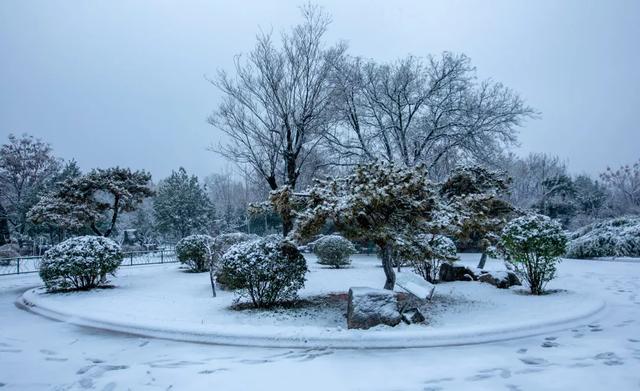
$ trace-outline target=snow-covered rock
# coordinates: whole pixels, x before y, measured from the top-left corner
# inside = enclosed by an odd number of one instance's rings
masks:
[[[461,265],[457,265],[449,263],[442,263],[439,274],[439,280],[444,282],[459,281],[472,281],[477,279],[476,272],[468,267]]]
[[[420,276],[410,271],[406,270],[401,272],[396,273],[396,285],[405,291],[423,300],[430,300],[435,290],[435,286]]]
[[[405,323],[410,324],[416,324],[423,323],[426,319],[425,317],[420,310],[421,309],[416,308],[412,308],[402,312],[402,319]]]
[[[484,271],[477,277],[478,281],[490,284],[495,286],[501,289],[506,289],[512,286],[517,285],[522,285],[519,279],[516,274],[510,271]]]
[[[349,329],[367,329],[382,324],[392,326],[398,325],[401,321],[402,317],[398,309],[398,302],[394,292],[387,290],[378,289],[363,287],[353,287],[349,289],[349,296],[347,316],[347,324]]]

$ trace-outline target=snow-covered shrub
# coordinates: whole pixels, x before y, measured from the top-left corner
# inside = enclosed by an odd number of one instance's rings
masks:
[[[239,232],[229,233],[219,235],[214,238],[212,246],[213,254],[211,261],[210,268],[211,272],[215,274],[215,280],[219,283],[221,287],[226,289],[231,287],[230,279],[219,266],[220,261],[223,255],[233,246],[237,244],[259,239],[260,237],[256,235]]]
[[[16,258],[20,256],[19,250],[19,246],[12,243],[11,243],[0,246],[0,265],[5,266],[10,263],[12,258]]]
[[[318,262],[319,264],[331,266],[335,268],[339,268],[350,264],[350,255],[356,253],[356,248],[350,241],[338,235],[327,235],[316,240],[313,244],[314,253],[318,256]]]
[[[505,257],[508,267],[522,278],[528,282],[532,294],[539,295],[543,293],[546,283],[555,277],[556,265],[560,257],[565,253],[567,238],[560,224],[546,216],[537,214],[531,214],[514,219],[506,225],[502,232],[499,247]]]
[[[207,271],[209,266],[208,261],[212,255],[212,248],[213,238],[208,235],[190,235],[180,240],[176,245],[175,249],[178,260],[189,267],[192,272],[203,272]]]
[[[423,234],[418,234],[412,242],[401,246],[396,246],[400,250],[396,256],[408,261],[414,271],[428,281],[434,283],[438,279],[440,268],[443,262],[451,262],[457,260],[457,251],[455,243],[449,238],[443,235]]]
[[[233,246],[240,243],[255,240],[261,238],[254,234],[249,234],[241,232],[235,232],[233,233],[227,233],[216,236],[213,240],[212,247],[214,254],[219,258]]]
[[[120,246],[110,239],[98,236],[82,236],[69,239],[57,245],[46,252],[42,259],[39,274],[45,285],[49,291],[66,290],[88,290],[96,287],[106,282],[107,275],[114,274],[123,259],[123,255]]]
[[[283,240],[280,236],[272,235],[261,239],[237,244],[231,247],[223,256],[220,263],[220,268],[228,280],[228,284],[231,288],[240,290],[249,297],[256,308],[267,308],[284,301],[296,298],[298,290],[304,286],[307,267],[305,259],[294,244]]]
[[[567,251],[567,257],[574,258],[617,257],[640,257],[640,217],[621,217],[591,224],[580,229],[570,235],[570,240]]]

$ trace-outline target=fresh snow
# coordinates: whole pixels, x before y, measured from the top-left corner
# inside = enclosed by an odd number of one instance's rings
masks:
[[[278,347],[419,347],[483,342],[534,334],[593,314],[602,308],[603,302],[581,287],[572,288],[569,281],[558,280],[558,285],[570,289],[550,295],[533,296],[520,293],[520,288],[505,291],[480,282],[454,282],[440,284],[426,311],[428,325],[402,325],[395,327],[378,327],[373,330],[346,330],[346,302],[343,310],[318,307],[276,311],[255,310],[241,311],[229,309],[237,297],[234,293],[219,290],[215,298],[211,297],[208,273],[185,273],[176,264],[149,268],[129,268],[120,270],[112,283],[116,288],[57,294],[49,294],[37,289],[23,295],[27,305],[35,305],[31,311],[74,323],[113,330],[180,340],[216,343]],[[354,256],[351,268],[340,270],[330,269],[317,264],[315,256],[308,255],[310,269],[305,287],[300,293],[301,298],[308,299],[329,293],[346,294],[351,286],[381,289],[385,278],[379,260],[373,256]]]
[[[10,390],[117,390],[124,389],[147,390],[182,390],[215,388],[222,390],[272,389],[285,390],[467,390],[597,390],[608,389],[625,390],[638,388],[637,370],[640,359],[640,336],[637,331],[640,320],[640,264],[627,262],[565,260],[559,265],[557,287],[593,293],[607,302],[607,308],[594,319],[580,323],[566,330],[550,332],[526,338],[474,345],[411,349],[360,350],[323,348],[309,349],[232,347],[180,342],[113,333],[53,321],[16,308],[13,303],[27,289],[41,285],[36,275],[0,277],[0,388]],[[149,284],[164,284],[155,275],[166,266],[131,267],[132,275],[137,274]],[[462,263],[472,265],[479,256],[464,254]],[[351,286],[362,285],[357,273],[352,273]],[[500,264],[488,261],[487,269],[499,269]],[[175,284],[165,286],[168,299]],[[358,271],[356,264],[353,268],[334,272]],[[197,288],[198,292],[211,295],[209,290]],[[310,277],[309,288],[312,293],[314,282]],[[181,276],[188,274],[170,269]],[[484,284],[468,283],[477,287]]]
[[[406,269],[396,273],[396,284],[402,289],[423,300],[430,300],[434,294],[436,286],[430,283],[417,274],[416,274]]]

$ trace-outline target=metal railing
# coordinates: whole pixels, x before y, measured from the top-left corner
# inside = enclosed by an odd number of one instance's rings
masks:
[[[178,262],[174,249],[164,249],[162,250],[148,250],[125,252],[123,260],[120,266],[128,266],[173,263]],[[23,256],[25,257],[7,258],[0,259],[0,276],[5,275],[10,275],[32,273],[38,273],[42,256]]]

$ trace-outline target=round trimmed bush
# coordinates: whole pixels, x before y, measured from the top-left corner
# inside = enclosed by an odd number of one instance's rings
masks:
[[[233,246],[223,255],[220,265],[221,270],[228,280],[228,286],[233,289],[240,290],[242,294],[249,296],[255,308],[269,308],[276,304],[296,298],[298,290],[304,287],[305,277],[307,270],[306,260],[294,244],[284,240],[275,234],[261,239],[237,244]]]
[[[213,238],[208,235],[190,235],[178,241],[175,248],[177,259],[183,264],[189,267],[192,272],[204,272],[209,270],[209,260],[212,256],[212,250]]]
[[[89,290],[106,283],[108,274],[113,275],[123,259],[123,255],[120,246],[112,240],[104,237],[94,236],[82,236],[69,239],[48,250],[44,255],[41,262],[39,274],[48,291],[73,290]]]
[[[211,272],[215,274],[215,279],[222,289],[229,289],[231,284],[230,279],[219,266],[220,261],[223,255],[233,246],[237,244],[259,239],[260,237],[254,234],[250,234],[239,232],[229,233],[219,235],[213,239],[212,250],[213,248],[213,254],[210,267]]]
[[[514,219],[506,225],[502,232],[499,247],[505,257],[508,267],[529,283],[531,294],[538,295],[543,294],[545,285],[555,277],[556,265],[566,249],[567,238],[560,224],[546,216],[537,214],[531,214]]]
[[[348,266],[351,262],[349,258],[352,254],[356,253],[356,248],[350,241],[338,235],[328,235],[322,237],[314,242],[313,245],[314,252],[318,257],[318,262],[319,264],[331,266],[335,268],[339,268],[342,266]]]

